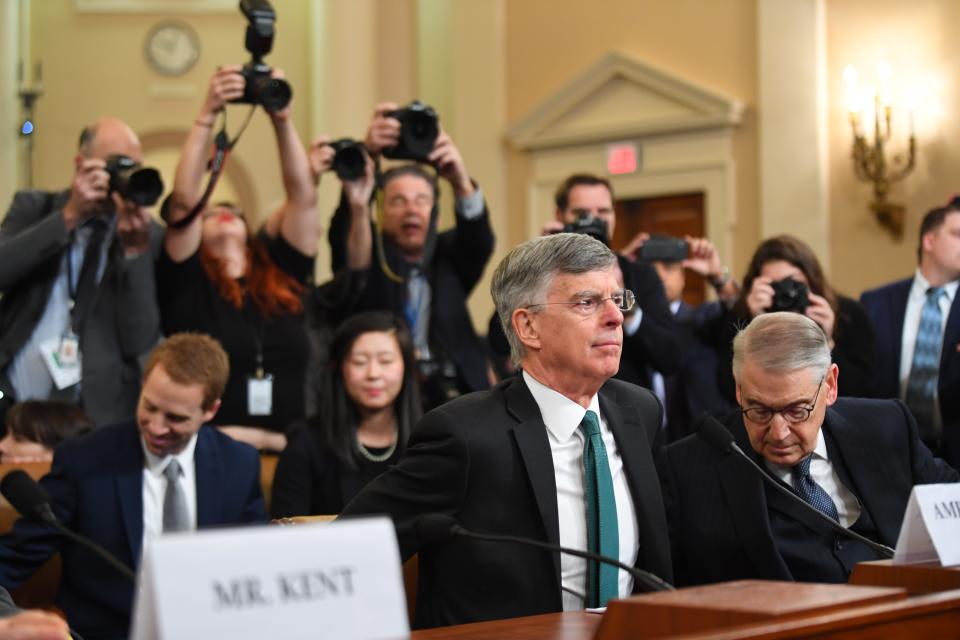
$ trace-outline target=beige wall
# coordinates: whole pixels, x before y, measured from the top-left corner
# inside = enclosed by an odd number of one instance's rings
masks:
[[[71,182],[72,161],[80,128],[102,114],[113,114],[127,121],[144,138],[154,137],[160,146],[149,151],[147,160],[157,163],[169,185],[177,155],[178,134],[186,132],[205,97],[209,76],[219,64],[246,62],[249,56],[242,45],[246,21],[238,11],[177,16],[143,14],[113,15],[76,13],[74,0],[33,1],[32,30],[34,56],[43,62],[44,95],[38,104],[34,165],[34,185],[41,188],[64,188]],[[283,196],[272,130],[262,110],[255,115],[229,162],[254,178],[249,186],[252,194],[251,213],[260,220]],[[295,120],[305,136],[310,106],[305,57],[309,25],[307,0],[283,0],[273,52],[266,61],[285,70],[295,92]],[[143,57],[143,41],[152,24],[173,17],[186,21],[198,32],[203,43],[200,59],[188,74],[170,80],[151,71]],[[228,128],[234,133],[240,125],[248,107],[231,107]]]
[[[755,243],[758,231],[756,165],[757,161],[757,124],[751,110],[756,100],[756,20],[754,0],[725,0],[721,2],[703,2],[696,0],[609,0],[593,3],[568,0],[549,2],[507,2],[507,122],[514,122],[610,50],[620,50],[664,70],[743,101],[747,106],[743,124],[735,131],[733,144],[736,167],[737,247],[750,247]],[[523,212],[530,171],[529,159],[521,152],[511,152],[508,161],[508,205],[511,212]],[[500,234],[507,245],[525,238],[524,224],[512,214],[508,229]],[[741,271],[748,256],[732,256],[734,271]]]
[[[830,191],[831,279],[840,291],[857,296],[863,289],[912,274],[915,264],[916,235],[920,220],[927,210],[944,202],[960,188],[960,160],[955,152],[960,133],[958,81],[960,77],[960,62],[955,45],[960,34],[960,2],[953,0],[831,0],[827,6],[827,29],[831,187]],[[842,73],[845,64],[855,64],[864,80],[873,81],[876,63],[885,59],[893,68],[894,99],[902,98],[905,91],[914,91],[917,101],[918,166],[905,181],[894,186],[891,199],[908,207],[903,240],[896,241],[874,221],[868,207],[871,199],[871,187],[854,179],[850,157],[851,134],[846,112]],[[906,120],[895,121],[894,149],[903,151],[906,138]]]

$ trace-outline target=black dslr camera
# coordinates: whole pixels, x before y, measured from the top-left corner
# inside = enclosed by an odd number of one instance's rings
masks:
[[[245,80],[244,95],[234,102],[247,104],[260,105],[267,111],[273,113],[284,109],[289,103],[292,96],[292,89],[285,80],[271,77],[271,69],[262,59],[271,51],[274,36],[275,13],[268,0],[240,0],[239,7],[249,23],[246,31],[245,46],[252,57],[250,62],[243,67],[241,74]]]
[[[643,245],[640,249],[639,254],[639,259],[644,261],[671,262],[679,262],[685,260],[688,256],[689,252],[689,248],[688,244],[685,240],[666,235],[652,235]]]
[[[332,166],[337,176],[343,181],[356,180],[364,175],[365,167],[365,146],[358,141],[348,138],[344,138],[330,143],[335,153]]]
[[[769,311],[773,312],[780,311],[792,311],[800,313],[804,313],[809,305],[809,290],[806,284],[795,280],[791,276],[781,280],[772,282],[771,285],[774,291],[773,300]]]
[[[609,247],[608,229],[605,221],[599,217],[595,217],[588,213],[578,213],[574,222],[565,224],[562,231],[564,232],[585,234],[598,240]]]
[[[415,100],[405,107],[385,114],[386,116],[397,119],[401,125],[400,137],[397,146],[383,150],[383,156],[392,159],[406,159],[418,162],[427,162],[427,158],[432,151],[439,133],[439,126],[438,117],[433,108]]]
[[[125,199],[135,203],[140,206],[151,206],[156,203],[163,191],[164,186],[159,172],[155,168],[142,167],[135,160],[123,155],[112,155],[107,159],[106,170],[109,175],[109,192],[116,192]]]

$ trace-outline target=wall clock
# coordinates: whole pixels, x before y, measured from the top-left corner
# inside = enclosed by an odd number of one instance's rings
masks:
[[[184,22],[178,21],[164,21],[157,24],[148,32],[144,44],[144,55],[150,67],[160,74],[168,76],[179,76],[190,70],[199,59],[201,46],[199,37],[194,29]]]

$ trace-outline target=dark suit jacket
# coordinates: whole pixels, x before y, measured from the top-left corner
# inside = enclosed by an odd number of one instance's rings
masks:
[[[55,515],[68,527],[98,543],[135,570],[139,566],[143,535],[142,487],[144,456],[137,426],[133,421],[102,428],[84,437],[65,441],[56,449],[50,473],[40,481],[51,496]],[[134,585],[85,548],[65,539],[49,527],[19,519],[10,533],[0,537],[0,585],[14,589],[58,550],[62,556],[63,568],[56,604],[64,611],[71,626],[89,639],[126,637],[129,630]],[[198,527],[203,528],[267,521],[259,477],[259,456],[253,448],[237,442],[208,426],[199,431],[195,453]]]
[[[554,470],[548,436],[537,405],[521,375],[488,390],[458,398],[426,414],[414,430],[406,452],[397,465],[366,486],[344,510],[343,515],[387,513],[394,519],[404,560],[419,551],[419,578],[415,626],[428,627],[562,611],[559,555],[510,544],[499,544],[456,538],[447,543],[424,546],[415,533],[419,515],[437,512],[455,517],[464,527],[480,532],[514,535],[559,544],[559,521]],[[636,511],[639,542],[637,565],[670,581],[671,576],[665,516],[650,449],[660,421],[659,403],[653,395],[630,384],[611,379],[600,390],[600,408],[617,442]]]
[[[151,249],[135,259],[126,260],[120,240],[114,236],[107,255],[107,262],[89,317],[78,332],[82,351],[82,398],[85,411],[100,425],[130,419],[134,414],[141,381],[139,358],[150,350],[160,338],[160,320],[156,300],[153,264],[159,253],[162,231],[159,225],[151,224]],[[17,193],[0,227],[0,388],[12,397],[13,391],[3,372],[30,337],[46,306],[63,254],[69,248],[70,236],[65,227],[61,213],[69,192],[22,191]]]
[[[872,320],[876,331],[876,362],[874,384],[875,396],[883,398],[899,398],[902,339],[905,312],[913,277],[862,293],[861,302]],[[960,296],[956,296],[948,315],[941,353],[940,368],[938,383],[939,398],[943,429],[942,454],[945,460],[955,466],[960,465],[960,351]]]
[[[662,283],[654,268],[648,262],[632,262],[618,254],[618,260],[624,279],[624,286],[635,293],[637,306],[643,314],[639,329],[631,336],[627,336],[625,331],[621,366],[615,378],[649,388],[651,385],[650,369],[656,370],[664,374],[678,373],[683,361],[684,343],[680,330],[676,327]]]
[[[762,479],[748,463],[732,453],[721,452],[695,434],[662,449],[657,461],[669,523],[674,569],[678,584],[691,585],[741,579],[789,580],[793,578],[776,547],[767,511],[773,507],[808,526],[812,537],[827,526],[784,499],[768,504]],[[840,398],[827,412],[823,427],[835,443],[854,486],[849,487],[872,516],[880,543],[894,547],[913,485],[957,481],[960,476],[921,444],[913,418],[901,402]],[[750,446],[741,416],[735,412],[724,420],[741,449],[760,461]],[[830,553],[830,549],[811,546],[809,553]]]
[[[457,388],[462,392],[487,389],[489,384],[486,372],[486,356],[483,344],[475,333],[467,306],[468,297],[482,276],[494,248],[495,240],[486,207],[481,215],[469,220],[457,213],[455,228],[436,234],[436,209],[431,220],[433,231],[428,246],[424,269],[431,286],[430,343],[432,348],[441,350],[455,365],[457,376]],[[395,282],[381,270],[379,254],[375,245],[372,265],[367,272],[364,288],[351,311],[388,310],[403,318],[407,294],[407,282]],[[343,200],[332,220],[328,236],[331,244],[333,269],[336,273],[346,262],[346,242],[350,221],[349,210]],[[411,266],[396,250],[386,236],[383,241],[385,259],[395,273],[405,278]]]

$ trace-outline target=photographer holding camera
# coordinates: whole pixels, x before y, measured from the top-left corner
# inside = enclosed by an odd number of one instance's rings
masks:
[[[133,130],[117,118],[103,117],[83,130],[74,160],[75,172],[72,187],[60,193],[34,190],[17,192],[0,227],[0,423],[5,408],[15,401],[51,399],[79,403],[97,424],[113,423],[133,416],[139,392],[141,370],[138,359],[150,350],[160,337],[160,321],[155,297],[154,266],[163,231],[148,212],[163,188],[155,169],[138,169],[143,157],[140,142]]]
[[[433,110],[415,101],[401,110],[395,103],[383,103],[377,106],[363,145],[370,156],[412,160],[416,163],[395,166],[381,175],[377,184],[379,209],[374,247],[365,250],[355,223],[348,233],[347,227],[353,220],[374,217],[370,198],[374,187],[370,171],[355,180],[344,179],[344,193],[329,232],[334,270],[366,260],[371,263],[365,287],[352,311],[389,310],[405,318],[413,336],[424,408],[432,408],[462,393],[489,388],[484,349],[473,328],[467,308],[467,298],[479,280],[492,253],[495,241],[481,190],[471,178],[460,153],[450,136],[441,129]],[[437,232],[437,180],[422,165],[429,165],[451,185],[455,198],[455,228],[442,232]]]
[[[200,215],[191,216],[201,199],[215,120],[228,102],[249,101],[248,73],[239,64],[220,67],[211,77],[207,96],[185,142],[177,168],[173,191],[164,206],[164,216],[168,223],[157,274],[159,299],[165,333],[191,331],[209,334],[222,344],[230,359],[230,374],[218,413],[212,422],[233,437],[263,449],[282,450],[286,443],[284,427],[305,414],[305,377],[309,348],[304,322],[303,296],[312,278],[319,233],[317,194],[307,155],[294,126],[289,102],[269,105],[261,101],[275,130],[286,199],[256,234],[242,210],[228,202],[205,207]],[[273,78],[282,78],[282,72],[272,71]]]
[[[720,363],[719,380],[722,391],[729,401],[735,402],[735,385],[729,364],[732,360],[731,343],[737,329],[763,313],[778,311],[791,311],[807,315],[822,328],[827,337],[833,360],[844,373],[839,380],[840,396],[871,397],[875,347],[875,330],[863,306],[855,300],[836,293],[827,281],[820,264],[811,248],[794,236],[782,235],[764,240],[755,251],[743,281],[743,293],[730,312],[721,316],[714,332]]]

